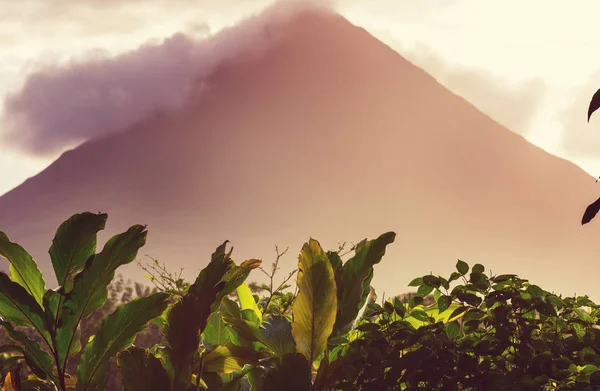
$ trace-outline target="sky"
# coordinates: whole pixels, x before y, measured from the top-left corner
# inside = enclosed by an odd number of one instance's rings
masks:
[[[45,168],[63,152],[93,137],[127,128],[157,108],[176,110],[181,107],[186,88],[199,74],[208,76],[219,59],[243,50],[264,50],[257,38],[260,14],[273,0],[0,0],[0,194],[5,193]],[[492,118],[549,152],[574,162],[592,175],[600,176],[600,117],[585,122],[590,97],[600,86],[600,36],[597,32],[596,16],[600,13],[600,4],[595,0],[571,2],[533,0],[496,2],[476,0],[322,0],[319,4],[334,9],[355,24],[364,28],[415,64],[423,68],[455,93],[462,96]],[[230,28],[245,20],[243,29]]]

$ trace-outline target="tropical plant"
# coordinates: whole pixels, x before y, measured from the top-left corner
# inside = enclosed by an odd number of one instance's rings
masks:
[[[207,352],[199,337],[208,327],[210,315],[218,309],[226,298],[244,282],[251,270],[260,266],[261,260],[250,259],[237,266],[231,258],[232,249],[225,253],[227,240],[212,254],[210,263],[200,272],[194,283],[190,285],[185,294],[167,309],[160,321],[166,338],[166,346],[158,345],[151,349],[145,349],[133,346],[119,354],[117,360],[126,390],[131,391],[141,390],[182,391],[197,389],[209,381],[205,374],[231,373],[231,356],[243,350],[244,356],[250,356],[255,360],[261,356],[244,348],[225,345]]]
[[[231,284],[223,264],[228,258],[221,247],[215,253],[211,262],[190,287],[187,294],[168,313],[164,325],[169,346],[156,346],[150,350],[133,347],[119,354],[118,359],[126,390],[188,390],[201,388],[211,390],[237,390],[243,387],[254,390],[325,390],[335,365],[336,347],[346,342],[360,311],[371,295],[370,283],[373,277],[373,266],[381,261],[387,245],[394,241],[396,234],[389,232],[374,240],[364,240],[354,247],[355,255],[344,263],[337,251],[324,251],[318,241],[311,239],[303,247],[298,260],[297,293],[291,306],[291,312],[276,310],[269,304],[277,290],[272,282],[268,286],[266,298],[254,298],[247,283]],[[225,296],[227,285],[236,286],[237,302]],[[271,281],[277,269],[278,258],[267,275]],[[240,269],[248,262],[251,268],[258,267],[258,260],[241,263]],[[214,288],[215,281],[221,281],[223,291]],[[236,270],[232,261],[228,261],[231,269]],[[205,292],[201,299],[195,292]],[[189,309],[175,312],[176,308]],[[185,350],[181,345],[185,337]]]
[[[600,198],[599,198],[587,207],[582,218],[581,224],[584,225],[591,221],[597,214],[600,210]],[[590,102],[588,110],[587,120],[589,121],[593,113],[600,108],[600,88],[593,96]],[[598,180],[595,181],[598,182]]]
[[[118,267],[133,261],[140,247],[145,244],[146,231],[144,226],[136,225],[124,232],[109,239],[100,253],[96,254],[97,233],[105,227],[107,214],[82,213],[75,215],[60,225],[52,242],[49,253],[59,287],[55,289],[46,289],[43,277],[31,255],[19,245],[10,241],[5,233],[0,232],[0,255],[10,262],[9,274],[0,273],[0,324],[11,339],[18,343],[25,361],[37,378],[28,379],[27,389],[37,388],[64,391],[68,388],[74,388],[78,391],[105,391],[110,358],[131,344],[137,332],[145,328],[149,321],[158,316],[167,308],[169,295],[161,292],[133,300],[120,306],[112,313],[103,319],[96,335],[92,337],[83,351],[75,374],[67,373],[68,360],[82,350],[81,335],[81,323],[95,310],[101,307],[107,299],[107,289]],[[31,338],[18,327],[28,327],[34,330],[41,342]]]

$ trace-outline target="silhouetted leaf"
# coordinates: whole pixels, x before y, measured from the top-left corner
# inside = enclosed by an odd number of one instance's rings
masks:
[[[600,88],[593,96],[590,102],[590,104],[588,110],[588,123],[590,119],[592,114],[599,108],[600,108]]]
[[[166,372],[158,358],[154,357],[148,349],[132,346],[118,354],[117,359],[117,364],[121,374],[124,391],[167,391],[171,389],[170,381]]]
[[[600,209],[600,198],[598,198],[598,199],[587,207],[584,213],[581,224],[583,225],[591,221],[597,214]]]

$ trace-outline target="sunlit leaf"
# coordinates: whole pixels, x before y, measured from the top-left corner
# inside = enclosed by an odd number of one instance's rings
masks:
[[[337,307],[337,292],[332,265],[318,242],[312,238],[303,247],[299,257],[297,282],[298,288],[298,294],[292,305],[293,320],[291,325],[293,337],[296,343],[297,351],[305,356],[311,364],[324,350],[335,323]]]

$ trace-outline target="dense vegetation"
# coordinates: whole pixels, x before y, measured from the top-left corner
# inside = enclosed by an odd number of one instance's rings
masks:
[[[371,284],[375,265],[383,259],[387,246],[393,243],[396,235],[391,231],[371,240],[363,240],[344,254],[342,249],[326,251],[314,238],[305,243],[298,257],[298,269],[279,281],[277,275],[280,253],[269,270],[263,270],[261,260],[252,259],[236,264],[226,242],[217,247],[208,264],[191,284],[170,273],[157,260],[144,267],[156,287],[152,289],[113,278],[118,267],[133,261],[145,242],[146,228],[137,225],[111,239],[96,254],[96,235],[105,226],[106,214],[79,213],[60,225],[49,252],[59,287],[47,290],[41,273],[29,253],[0,232],[0,254],[10,262],[10,273],[0,273],[0,322],[4,331],[1,350],[2,390],[125,390],[129,391],[254,390],[260,391],[291,390],[589,390],[600,389],[600,308],[587,297],[560,297],[514,275],[491,275],[480,263],[471,267],[460,260],[451,276],[425,275],[410,282],[415,294],[379,300]],[[260,271],[268,276],[268,284],[245,283],[250,273]]]

